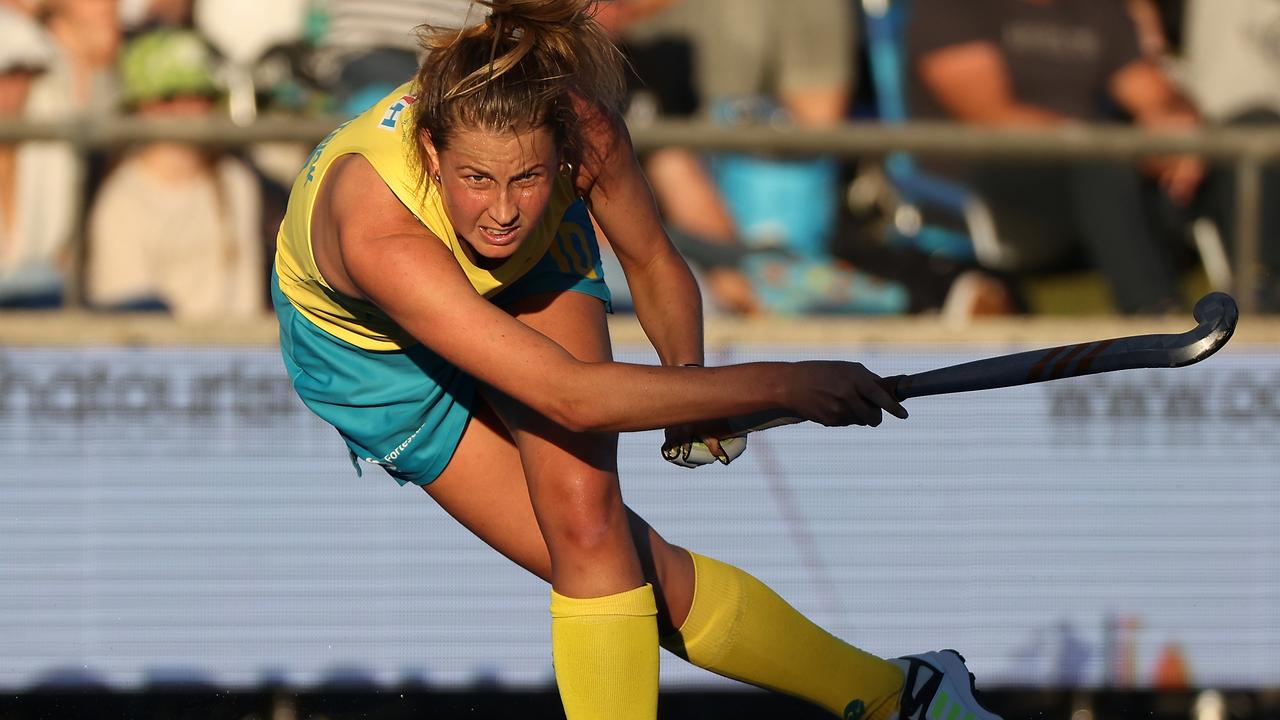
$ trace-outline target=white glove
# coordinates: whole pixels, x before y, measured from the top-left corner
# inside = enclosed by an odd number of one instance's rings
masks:
[[[745,450],[747,445],[747,435],[719,439],[720,445],[727,459],[721,459],[714,456],[704,442],[696,441],[662,449],[664,459],[676,465],[686,468],[695,468],[715,462],[720,462],[727,465],[742,454]]]

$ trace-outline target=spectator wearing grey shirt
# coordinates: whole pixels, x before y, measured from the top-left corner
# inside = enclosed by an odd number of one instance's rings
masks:
[[[1196,112],[1156,65],[1141,54],[1136,29],[1123,4],[1112,0],[915,0],[908,26],[912,109],[917,116],[994,127],[1061,127],[1072,123],[1110,121],[1119,110],[1144,127],[1193,127],[1199,122]],[[948,169],[961,175],[991,204],[999,234],[1018,258],[1015,270],[1030,272],[1060,269],[1082,259],[1098,268],[1108,280],[1116,307],[1124,313],[1165,313],[1181,305],[1170,249],[1159,232],[1141,174],[1125,164],[1076,161],[1036,163],[978,162]],[[1198,158],[1173,157],[1152,161],[1144,168],[1175,203],[1190,203],[1205,172]]]

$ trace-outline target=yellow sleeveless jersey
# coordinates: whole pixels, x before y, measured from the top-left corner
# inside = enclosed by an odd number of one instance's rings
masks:
[[[575,198],[568,176],[559,175],[550,205],[535,230],[505,263],[489,271],[470,262],[443,207],[438,188],[431,182],[421,182],[412,110],[415,99],[407,82],[364,113],[338,127],[316,147],[292,187],[287,210],[278,235],[275,265],[281,291],[303,316],[327,333],[366,350],[398,350],[418,343],[372,303],[342,295],[330,287],[320,274],[311,249],[311,221],[315,202],[325,175],[336,159],[350,153],[363,156],[400,200],[438,240],[448,246],[477,292],[489,298],[522,277],[546,252],[563,214]]]

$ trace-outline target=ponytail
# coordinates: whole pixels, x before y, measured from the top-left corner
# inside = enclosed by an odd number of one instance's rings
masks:
[[[574,109],[582,101],[613,113],[620,112],[625,92],[621,55],[594,18],[595,0],[473,0],[474,4],[490,9],[486,22],[459,31],[425,28],[420,33],[427,56],[416,78],[415,124],[418,131],[426,131],[437,148],[445,148],[459,129],[498,131],[550,128],[566,160],[576,168],[581,159],[581,121]],[[425,174],[426,163],[420,147],[420,164]]]

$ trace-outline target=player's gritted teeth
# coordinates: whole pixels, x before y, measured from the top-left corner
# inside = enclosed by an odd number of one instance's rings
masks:
[[[492,244],[502,246],[512,244],[518,236],[519,226],[507,228],[491,228],[482,226],[480,229],[482,235]]]

